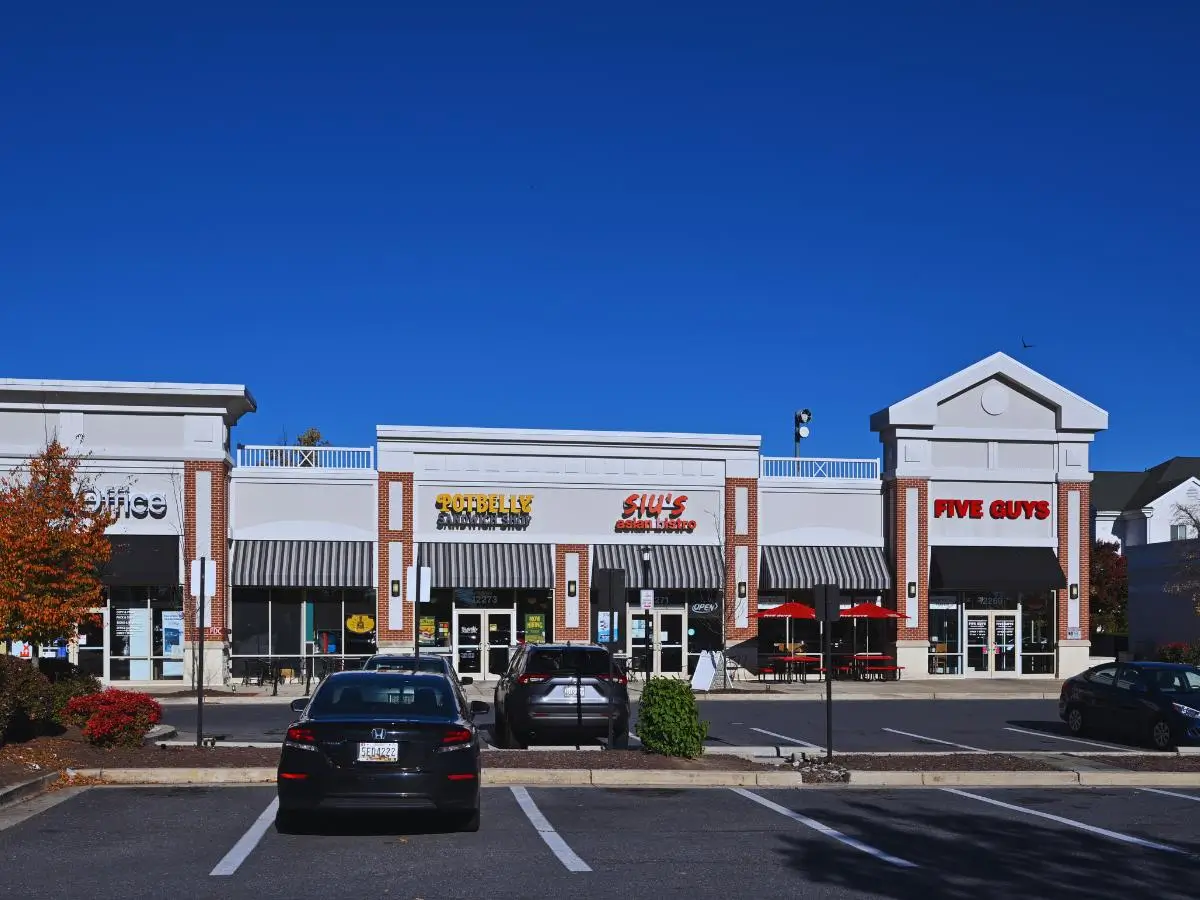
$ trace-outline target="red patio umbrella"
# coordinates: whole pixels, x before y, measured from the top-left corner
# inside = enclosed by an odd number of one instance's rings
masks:
[[[898,612],[870,602],[864,602],[840,613],[841,618],[855,618],[855,627],[857,627],[857,619],[861,618],[868,619],[894,619],[902,617]],[[869,630],[867,636],[867,652],[869,652]]]
[[[816,613],[814,608],[798,602],[788,602],[773,608],[759,611],[755,614],[755,618],[773,618],[777,617],[787,619],[785,634],[785,639],[789,654],[791,652],[790,631],[790,620],[795,619],[816,619]]]

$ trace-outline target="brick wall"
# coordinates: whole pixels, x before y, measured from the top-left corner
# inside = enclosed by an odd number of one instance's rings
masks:
[[[726,634],[728,642],[738,642],[756,639],[758,632],[758,621],[753,617],[757,611],[757,600],[759,557],[758,536],[758,482],[756,478],[727,478],[725,483],[724,504],[725,565],[726,569],[724,614],[726,618]],[[748,567],[747,602],[749,618],[747,628],[736,628],[737,587],[736,574],[736,547],[748,546]],[[748,532],[745,536],[736,534],[736,490],[739,486],[747,488],[748,500]]]
[[[390,583],[392,579],[400,579],[402,592],[406,591],[404,571],[393,573],[389,571],[388,543],[401,542],[404,546],[404,568],[414,564],[413,510],[414,494],[412,473],[378,472],[378,578],[377,641],[380,646],[398,643],[412,644],[413,638],[413,613],[411,605],[405,605],[402,627],[398,629],[391,627],[388,617],[388,609],[390,602]],[[390,530],[390,484],[398,482],[403,485],[402,529],[398,531]]]
[[[890,494],[888,506],[895,513],[891,525],[894,530],[894,551],[895,593],[897,611],[904,614],[907,608],[907,583],[911,580],[918,580],[918,624],[916,628],[907,627],[905,617],[897,620],[897,640],[926,640],[928,636],[928,611],[929,607],[928,588],[929,561],[928,526],[928,479],[898,478],[889,482],[885,488]],[[908,536],[906,532],[907,502],[907,489],[915,488],[919,491],[918,530],[918,571],[913,579],[907,571],[906,562]]]
[[[555,641],[590,641],[590,571],[589,546],[585,544],[560,544],[555,547],[554,628],[553,636]],[[577,586],[579,602],[579,627],[569,629],[566,624],[567,586],[566,557],[569,553],[579,553],[579,582]]]
[[[1091,546],[1090,527],[1090,482],[1065,482],[1059,484],[1057,490],[1057,521],[1058,555],[1068,586],[1067,590],[1057,592],[1058,639],[1067,640],[1069,592],[1070,578],[1068,568],[1068,496],[1070,491],[1078,491],[1080,500],[1079,520],[1079,547],[1075,549],[1079,559],[1079,583],[1080,629],[1083,640],[1090,637],[1090,552]]]
[[[227,614],[228,556],[228,532],[227,523],[228,493],[230,466],[226,461],[184,461],[184,541],[185,641],[199,640],[199,629],[196,623],[197,598],[189,593],[191,561],[196,558],[196,473],[206,471],[211,472],[211,552],[216,568],[217,587],[215,596],[211,601],[211,624],[204,636],[205,641],[224,641],[229,619]]]

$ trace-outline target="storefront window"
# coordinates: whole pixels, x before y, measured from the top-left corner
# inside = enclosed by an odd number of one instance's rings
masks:
[[[553,634],[553,606],[552,591],[518,591],[517,596],[517,641],[527,643],[552,643],[554,639]]]
[[[183,627],[182,594],[178,585],[144,587],[114,586],[106,588],[109,613],[109,679],[139,681],[183,679]],[[90,640],[100,636],[94,626],[90,632],[81,631]]]
[[[430,589],[430,603],[421,605],[418,615],[418,624],[421,647],[447,648],[451,646],[453,614],[454,605],[457,592],[451,589]]]
[[[335,668],[356,665],[375,652],[377,628],[375,591],[371,589],[286,589],[234,588],[232,600],[232,632],[231,641],[233,677],[243,678],[263,671],[268,663],[280,669],[290,669],[297,675],[303,673],[311,660],[318,660],[312,674],[321,675],[332,664]]]
[[[930,597],[929,620],[930,658],[930,674],[958,674],[961,670],[961,608],[956,595]]]
[[[1021,598],[1021,674],[1053,674],[1055,662],[1055,605],[1053,592],[1048,591],[1043,593],[1023,594]]]

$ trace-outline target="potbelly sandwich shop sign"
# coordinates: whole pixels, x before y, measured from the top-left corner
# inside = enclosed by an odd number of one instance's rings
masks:
[[[436,525],[437,530],[508,531],[526,531],[532,522],[533,494],[523,494],[441,493],[436,496],[435,505],[438,511]]]
[[[620,533],[635,532],[694,533],[699,523],[686,516],[688,496],[684,494],[634,494],[625,497],[620,517],[615,524],[615,531]]]

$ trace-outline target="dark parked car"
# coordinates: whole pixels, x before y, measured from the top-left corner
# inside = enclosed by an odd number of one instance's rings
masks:
[[[300,829],[308,815],[323,810],[423,810],[451,817],[455,826],[464,831],[479,830],[480,748],[472,715],[488,711],[488,704],[476,701],[466,706],[461,692],[449,678],[439,674],[349,671],[330,674],[311,697],[293,701],[291,708],[301,714],[286,732],[277,773],[279,807],[276,826],[283,831]]]
[[[495,689],[496,739],[501,747],[524,747],[531,743],[570,743],[603,738],[607,740],[610,716],[613,720],[614,748],[628,748],[630,708],[625,673],[603,646],[593,645],[525,644],[517,652]]]
[[[363,670],[375,670],[416,671],[443,674],[456,679],[463,685],[473,684],[472,676],[459,676],[453,667],[449,657],[441,654],[423,654],[419,657],[413,654],[378,653],[368,658],[362,666]]]
[[[1059,702],[1059,712],[1072,734],[1108,733],[1148,742],[1157,750],[1170,750],[1180,743],[1200,740],[1200,669],[1190,665],[1149,662],[1104,663],[1069,679],[1063,684]]]

